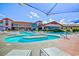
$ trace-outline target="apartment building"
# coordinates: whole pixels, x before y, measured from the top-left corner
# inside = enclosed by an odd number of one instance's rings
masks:
[[[0,30],[31,30],[31,27],[32,23],[30,22],[26,22],[14,21],[8,18],[2,18],[4,19],[0,20]]]
[[[47,28],[49,30],[60,29],[62,28],[62,25],[55,21],[53,21],[45,24],[41,24],[39,27],[43,30],[45,30]]]
[[[31,27],[32,23],[30,22],[25,22],[13,21],[12,29],[15,30],[28,31],[32,29],[32,25]]]
[[[63,24],[62,30],[63,29],[79,29],[79,24]]]

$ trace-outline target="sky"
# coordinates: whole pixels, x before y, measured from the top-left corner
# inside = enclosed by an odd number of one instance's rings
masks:
[[[28,3],[31,5],[32,5],[37,8],[43,11],[43,12],[40,11],[35,9],[35,8],[30,7],[27,5],[23,5],[25,4],[20,5],[17,3],[0,3],[0,19],[5,18],[5,17],[10,18],[15,21],[22,21],[31,22],[35,22],[39,20],[41,20],[45,23],[53,21],[56,21],[60,23],[65,23],[69,24],[70,23],[74,23],[75,21],[79,21],[79,12],[74,12],[66,13],[60,13],[60,12],[64,11],[63,10],[67,12],[68,11],[69,11],[73,10],[72,11],[76,10],[77,11],[79,10],[79,6],[78,8],[79,4],[77,4],[73,7],[71,6],[67,8],[71,8],[71,10],[70,10],[67,9],[66,6],[67,5],[69,4],[66,4],[65,6],[65,3],[63,7],[63,4],[59,4],[55,9],[54,8],[52,12],[51,10],[51,14],[53,15],[46,15],[45,13],[49,12],[49,11],[52,7],[52,6],[56,5],[54,3],[50,3],[44,4],[45,3],[41,4],[37,3],[39,4],[31,3],[33,4]],[[56,13],[58,12],[61,14],[55,14],[54,16],[53,12]],[[64,7],[63,9],[61,8]]]

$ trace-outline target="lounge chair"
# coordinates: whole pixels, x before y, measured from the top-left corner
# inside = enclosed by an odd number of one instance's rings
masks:
[[[42,49],[40,51],[40,56],[69,56],[71,55],[58,48],[54,47],[50,48],[48,48]]]
[[[4,56],[31,56],[32,54],[31,50],[19,50],[15,49],[11,51],[7,54]]]

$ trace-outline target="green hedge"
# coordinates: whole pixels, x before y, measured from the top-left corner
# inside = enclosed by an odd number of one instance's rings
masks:
[[[46,29],[42,31],[49,32],[64,32],[64,31],[60,29],[56,29],[52,30],[51,30]]]
[[[79,32],[79,29],[73,29],[73,32]]]
[[[65,31],[58,29],[56,29],[51,31],[55,32],[63,32]]]

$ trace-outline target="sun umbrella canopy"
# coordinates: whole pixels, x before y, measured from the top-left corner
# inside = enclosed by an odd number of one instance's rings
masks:
[[[55,14],[66,13],[75,12],[79,12],[79,3],[28,3],[27,5],[40,11],[48,15],[51,14]]]

